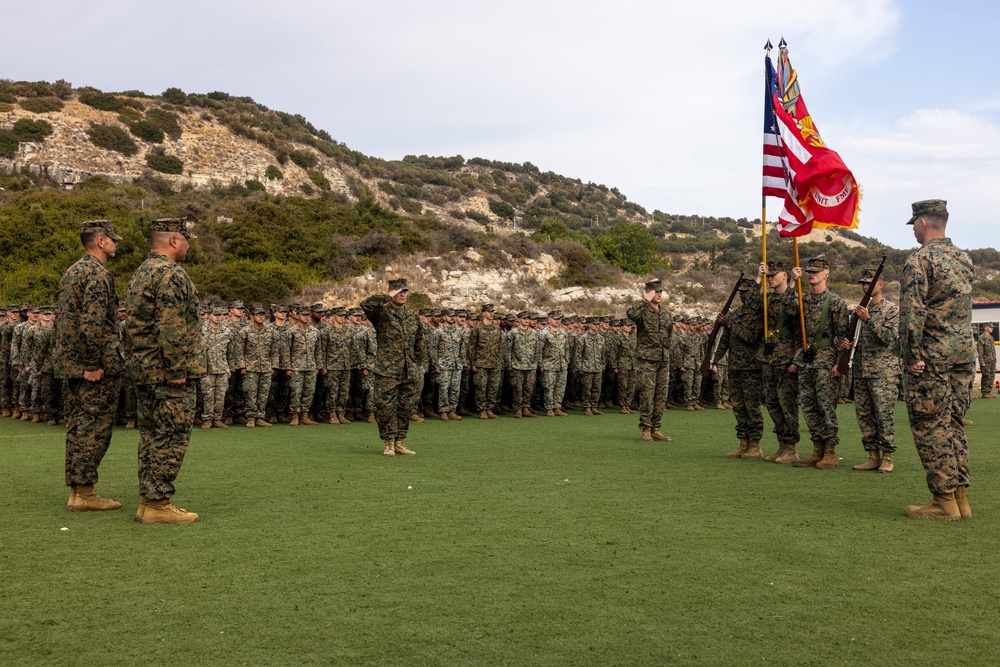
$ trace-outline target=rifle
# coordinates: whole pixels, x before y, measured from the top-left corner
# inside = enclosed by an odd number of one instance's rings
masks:
[[[701,376],[707,378],[711,376],[712,358],[716,350],[716,344],[722,326],[716,318],[706,346],[705,356],[699,368]],[[733,301],[738,293],[739,285],[745,274],[741,272],[728,299],[722,309],[720,314],[724,316],[728,314]]]
[[[851,366],[856,345],[860,329],[860,319],[856,312],[852,312],[849,320],[847,338],[854,341],[849,349],[841,351],[838,363],[836,366],[838,373],[843,376],[847,375]],[[873,278],[858,306],[867,308],[871,300],[873,291],[880,278],[886,259],[884,255],[876,271]]]

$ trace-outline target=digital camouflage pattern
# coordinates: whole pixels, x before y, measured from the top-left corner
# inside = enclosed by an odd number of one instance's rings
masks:
[[[0,409],[9,409],[13,407],[12,396],[11,349],[11,343],[13,335],[14,322],[5,319],[0,325]]]
[[[900,371],[898,348],[899,310],[897,306],[883,298],[878,303],[868,304],[869,320],[859,320],[858,338],[852,361],[855,409],[865,451],[874,452],[893,453],[896,448],[894,442],[894,409],[897,396]]]
[[[933,494],[947,494],[969,485],[968,442],[962,421],[970,404],[975,362],[972,327],[972,283],[974,267],[968,254],[954,245],[949,238],[936,238],[930,240],[909,256],[904,265],[901,278],[899,334],[902,358],[906,367],[922,360],[925,364],[923,373],[918,376],[908,372],[904,374],[904,392],[914,442],[926,473],[928,487]]]
[[[672,317],[664,306],[657,308],[644,300],[635,303],[627,309],[626,316],[636,324],[636,381],[639,394],[639,427],[643,430],[656,429],[660,427],[669,391],[671,352],[674,325]]]
[[[713,364],[728,353],[731,360],[729,367],[730,390],[736,424],[737,439],[759,442],[763,434],[763,418],[760,406],[762,399],[762,364],[757,358],[763,335],[762,299],[751,297],[757,290],[752,290],[747,294],[747,303],[729,311],[729,325],[723,329],[714,357]]]
[[[581,403],[584,408],[593,408],[598,407],[600,400],[601,385],[603,380],[603,372],[605,365],[605,338],[598,332],[585,331],[577,340],[575,352],[574,367],[580,376],[581,386]]]
[[[57,306],[54,353],[56,361],[55,376],[62,378],[81,378],[85,371],[104,370],[105,375],[120,375],[124,369],[124,359],[119,337],[118,304],[114,280],[102,262],[88,253],[69,268],[61,278]]]
[[[205,374],[205,351],[199,316],[197,291],[189,276],[179,264],[159,253],[150,253],[131,279],[126,300],[126,347],[128,351],[128,369],[136,386],[138,427],[140,432],[138,475],[141,495],[150,500],[170,499],[174,492],[173,483],[181,467],[190,438],[196,392],[195,381]],[[185,385],[178,387],[166,385],[167,380],[186,380]]]
[[[423,374],[426,367],[424,328],[417,314],[405,306],[399,307],[392,305],[390,297],[384,294],[371,296],[362,301],[361,307],[374,328],[377,342],[377,351],[372,371],[375,375],[373,384],[375,413],[381,440],[404,440],[408,432],[409,420],[415,409],[419,395],[418,378]]]
[[[462,366],[467,355],[466,342],[461,330],[453,325],[442,324],[432,332],[429,350],[430,364],[435,370],[438,389],[438,412],[449,412],[457,410],[460,387]]]
[[[568,362],[568,332],[562,327],[557,328],[547,327],[538,334],[541,345],[539,367],[543,370],[542,381],[544,392],[543,404],[546,410],[554,410],[560,408],[566,390]]]
[[[634,333],[626,335],[621,335],[618,340],[618,344],[615,351],[616,356],[614,365],[618,370],[617,378],[618,386],[618,401],[620,406],[627,407],[631,406],[634,401],[636,392],[636,362],[635,358],[636,352],[636,339]]]
[[[503,362],[504,335],[495,322],[488,326],[481,322],[470,330],[469,347],[470,364],[476,369],[474,377],[476,408],[481,412],[495,409],[500,387],[501,371]]]
[[[290,402],[290,410],[292,414],[300,414],[308,411],[312,403],[317,377],[317,360],[322,356],[321,337],[320,330],[307,323],[305,326],[295,325],[286,337],[287,351],[291,371],[290,382],[291,397]]]
[[[789,305],[789,300],[797,300],[797,292],[789,287],[782,294],[772,291],[768,293],[768,331],[774,335],[762,344],[758,356],[762,363],[762,385],[765,404],[774,425],[773,431],[779,444],[797,444],[800,439],[798,376],[787,371],[801,345],[801,332],[797,309]]]
[[[985,331],[979,335],[977,342],[976,347],[981,373],[981,392],[984,397],[989,396],[993,393],[996,374],[997,358],[995,341],[992,334],[986,334]]]
[[[98,382],[89,382],[79,378],[67,379],[67,402],[68,406],[65,469],[66,486],[95,485],[99,480],[98,469],[109,447],[116,418],[120,386],[120,376],[110,376]]]
[[[345,325],[333,325],[326,328],[323,333],[323,361],[320,365],[328,371],[324,379],[326,387],[326,410],[331,414],[344,413],[347,408],[349,396],[351,379],[352,357],[354,355],[355,333],[353,329]]]

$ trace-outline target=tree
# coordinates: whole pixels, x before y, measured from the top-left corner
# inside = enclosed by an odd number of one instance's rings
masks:
[[[644,225],[635,223],[619,223],[611,227],[606,234],[596,237],[592,243],[592,249],[607,262],[627,271],[638,274],[648,273],[663,266],[663,262],[657,253],[656,238]]]

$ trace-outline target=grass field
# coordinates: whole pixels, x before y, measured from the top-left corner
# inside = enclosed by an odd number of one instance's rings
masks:
[[[998,444],[1000,401],[974,401],[970,414],[973,520],[956,523],[907,520],[901,509],[929,498],[901,404],[897,404],[897,468],[892,475],[851,472],[850,465],[864,460],[852,405],[840,406],[842,467],[831,472],[725,459],[721,454],[734,448],[732,412],[667,412],[664,428],[674,443],[641,443],[635,416],[549,418],[416,424],[407,442],[419,456],[384,459],[374,425],[195,431],[178,485],[177,505],[199,512],[203,520],[191,526],[145,526],[132,520],[137,503],[136,432],[118,429],[103,467],[100,491],[125,503],[117,513],[65,513],[62,429],[2,420],[0,430],[0,663],[4,665],[451,665],[660,665],[995,664],[1000,622]]]

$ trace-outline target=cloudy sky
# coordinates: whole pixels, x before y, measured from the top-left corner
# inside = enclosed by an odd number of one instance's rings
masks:
[[[19,3],[5,14],[6,32],[0,43],[0,77],[18,80],[64,80],[109,91],[137,89],[153,94],[175,85],[188,92],[223,91],[303,116],[347,145],[366,154],[394,160],[408,154],[454,155],[533,163],[542,169],[618,188],[633,202],[670,213],[759,218],[764,42],[786,38],[804,97],[827,144],[839,152],[864,188],[860,232],[899,248],[916,245],[905,223],[912,200],[947,198],[952,216],[950,234],[962,247],[1000,246],[1000,79],[992,68],[1000,59],[1000,3],[960,0],[713,1],[667,2],[660,0],[507,0],[501,3],[437,0],[230,1],[50,0],[44,3]],[[778,201],[769,201],[768,218],[777,217]]]

